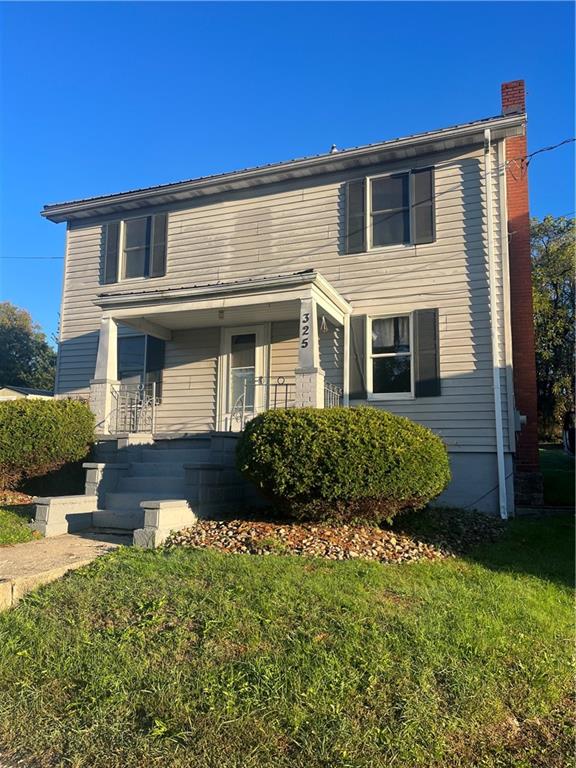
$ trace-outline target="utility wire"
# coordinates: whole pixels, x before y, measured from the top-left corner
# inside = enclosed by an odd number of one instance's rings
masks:
[[[514,158],[514,160],[523,160],[529,162],[536,155],[556,149],[564,145],[575,142],[576,138],[568,138],[554,145],[549,146],[541,148],[520,158]]]

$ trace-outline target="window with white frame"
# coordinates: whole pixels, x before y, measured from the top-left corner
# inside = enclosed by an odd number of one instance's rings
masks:
[[[344,245],[346,253],[360,253],[373,248],[403,245],[416,245],[434,242],[436,236],[435,227],[434,168],[422,168],[359,179],[348,182],[346,186],[346,223]]]
[[[369,325],[368,373],[369,391],[375,397],[393,395],[411,396],[413,390],[412,383],[412,368],[411,315],[401,315],[393,317],[370,318]]]
[[[108,223],[105,228],[103,283],[116,283],[119,278],[123,280],[137,278],[157,277],[165,274],[167,234],[167,214],[157,214],[152,216],[139,217]]]
[[[409,173],[403,173],[372,179],[370,189],[371,204],[370,208],[371,222],[371,247],[377,247],[410,242],[410,212],[409,189]]]

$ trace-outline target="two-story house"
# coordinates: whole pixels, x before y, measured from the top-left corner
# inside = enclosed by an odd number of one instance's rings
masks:
[[[43,217],[67,224],[65,265],[56,391],[58,397],[89,397],[103,440],[138,432],[145,440],[199,437],[237,431],[262,409],[303,405],[383,408],[427,425],[444,439],[450,454],[453,482],[440,501],[447,505],[498,511],[504,518],[514,510],[514,494],[537,474],[535,383],[527,194],[524,83],[517,81],[503,85],[503,115],[398,139],[176,183],[45,206]],[[134,493],[138,484],[127,482],[119,489]]]

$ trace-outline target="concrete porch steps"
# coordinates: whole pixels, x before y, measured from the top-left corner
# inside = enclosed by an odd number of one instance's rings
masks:
[[[199,462],[201,461],[210,462],[212,458],[212,454],[209,449],[201,448],[192,449],[180,448],[165,448],[163,449],[151,447],[151,448],[146,447],[141,449],[141,457],[140,461],[143,463],[177,463],[181,464]]]
[[[109,510],[139,510],[142,501],[160,500],[164,500],[172,498],[186,498],[187,496],[182,494],[174,496],[173,494],[166,492],[156,492],[143,490],[128,492],[114,492],[106,494],[105,499],[104,509]],[[192,495],[194,488],[190,489]]]
[[[93,506],[93,524],[97,529],[116,530],[131,530],[143,528],[145,515],[142,504],[146,502],[167,502],[168,506],[177,500],[195,516],[216,516],[230,509],[240,509],[245,498],[246,484],[234,466],[234,451],[236,440],[227,435],[216,433],[211,435],[172,438],[155,436],[152,443],[149,438],[141,440],[135,439],[127,443],[119,439],[116,454],[107,445],[107,451],[100,464],[87,465],[92,473],[90,492],[97,497],[97,509]],[[153,503],[146,508],[155,509]]]
[[[179,474],[169,475],[157,473],[155,476],[139,475],[119,478],[117,489],[120,492],[132,492],[149,491],[153,493],[167,493],[172,498],[181,497],[186,488],[184,480],[184,470]],[[170,471],[176,468],[170,467]]]
[[[129,470],[129,476],[135,478],[141,479],[155,477],[161,478],[166,476],[168,471],[171,477],[176,477],[183,480],[185,473],[183,464],[176,464],[168,465],[167,462],[158,462],[154,463],[150,462],[131,462]]]
[[[144,511],[140,508],[136,509],[107,509],[95,511],[92,516],[92,525],[95,529],[102,530],[113,530],[132,531],[143,526],[144,522]]]

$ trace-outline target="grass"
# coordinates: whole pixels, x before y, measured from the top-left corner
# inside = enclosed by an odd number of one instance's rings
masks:
[[[0,509],[0,546],[9,545],[30,541],[40,535],[31,530],[28,524],[33,515],[33,508],[29,505],[3,505]]]
[[[358,561],[334,562],[295,557],[228,555],[207,551],[152,552],[122,549],[28,596],[17,608],[0,616],[0,741],[6,749],[38,757],[39,765],[81,768],[149,768],[163,764],[172,768],[471,768],[559,768],[571,762],[572,733],[565,703],[571,687],[570,653],[572,638],[572,525],[567,516],[514,521],[498,544],[477,548],[471,558],[390,566]]]
[[[544,481],[544,493],[545,503],[549,505],[574,506],[575,502],[575,464],[574,457],[571,457],[563,451],[561,446],[553,446],[540,447],[540,465]]]

